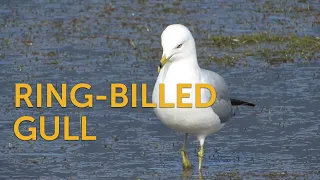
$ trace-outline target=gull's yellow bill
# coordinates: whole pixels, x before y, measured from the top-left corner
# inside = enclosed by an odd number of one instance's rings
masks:
[[[165,64],[166,64],[168,60],[165,55],[161,58],[158,68],[158,73],[160,73],[160,71]]]

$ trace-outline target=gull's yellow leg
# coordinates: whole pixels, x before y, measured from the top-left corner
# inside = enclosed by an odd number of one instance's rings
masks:
[[[199,172],[199,180],[204,180],[204,177],[201,170]]]
[[[204,139],[201,139],[200,142],[200,149],[198,153],[199,159],[199,170],[201,173],[202,167],[202,165],[204,153]]]
[[[188,133],[186,133],[185,136],[183,145],[181,151],[182,163],[183,169],[188,169],[192,167],[192,166],[188,157],[186,150],[186,146]]]

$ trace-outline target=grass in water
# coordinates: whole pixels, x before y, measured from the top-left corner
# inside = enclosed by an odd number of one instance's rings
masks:
[[[220,57],[212,57],[208,59],[206,63],[213,61],[219,63],[223,63],[227,65],[235,65],[235,62],[241,59],[244,59],[249,56],[254,56],[265,60],[271,64],[277,64],[282,63],[293,62],[296,60],[317,60],[320,56],[320,37],[304,36],[300,37],[296,35],[289,35],[285,36],[273,35],[269,33],[265,32],[266,33],[253,34],[249,35],[231,36],[214,36],[210,39],[211,43],[211,46],[227,52],[230,52],[236,54],[233,56],[227,55]]]

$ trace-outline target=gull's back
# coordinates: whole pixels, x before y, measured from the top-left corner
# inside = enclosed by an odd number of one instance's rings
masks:
[[[220,120],[221,123],[225,123],[229,120],[233,113],[232,107],[228,91],[228,87],[224,79],[218,74],[212,71],[207,70],[205,69],[201,69],[202,84],[203,83],[209,84],[215,88],[216,92],[216,99],[215,103],[211,106],[212,110],[219,116]],[[205,92],[206,99],[210,99],[211,95],[209,91]]]

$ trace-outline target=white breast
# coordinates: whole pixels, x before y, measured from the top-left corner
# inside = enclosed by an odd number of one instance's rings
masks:
[[[171,75],[169,76],[170,71],[166,72],[165,71],[161,71],[156,82],[153,93],[152,101],[158,105],[154,110],[160,121],[172,129],[176,131],[197,135],[201,132],[200,136],[201,135],[207,135],[218,131],[224,126],[220,122],[219,117],[212,111],[211,107],[207,108],[195,108],[195,84],[201,83],[199,80],[188,77],[180,76],[182,77],[175,77]],[[177,108],[177,84],[182,82],[192,84],[192,88],[188,89],[183,89],[183,93],[190,93],[190,98],[184,98],[182,102],[185,103],[192,103],[194,108]],[[163,108],[159,107],[159,84],[164,82],[165,86],[165,103],[174,103],[175,108]],[[163,73],[167,73],[168,78],[163,78]]]

